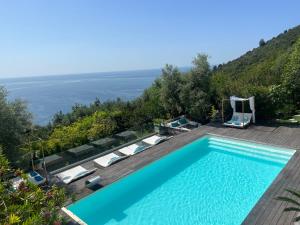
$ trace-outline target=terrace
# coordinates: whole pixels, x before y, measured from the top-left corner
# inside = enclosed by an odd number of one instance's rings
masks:
[[[92,193],[94,190],[86,188],[85,181],[94,176],[101,176],[100,186],[104,186],[108,185],[125,176],[143,167],[169,153],[191,142],[208,133],[212,134],[258,142],[292,148],[297,150],[300,150],[300,127],[274,126],[251,126],[247,129],[243,129],[227,128],[216,125],[210,124],[191,131],[179,134],[175,137],[136,155],[130,157],[106,168],[100,168],[93,174],[72,183],[68,186],[68,190],[76,195],[76,198],[79,199]],[[299,188],[300,184],[300,152],[297,151],[285,167],[264,194],[243,222],[243,224],[292,224],[292,220],[295,215],[295,212],[282,212],[287,204],[280,201],[274,200],[275,197],[287,194],[283,191],[287,188]],[[93,162],[89,161],[81,164],[84,168],[89,169],[94,168]]]

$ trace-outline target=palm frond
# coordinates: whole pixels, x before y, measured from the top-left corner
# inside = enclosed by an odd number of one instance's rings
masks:
[[[300,206],[300,203],[293,199],[288,197],[279,196],[279,197],[274,198],[277,200],[278,200],[294,204],[298,206]]]
[[[299,198],[300,198],[300,192],[298,191],[289,189],[285,189],[286,191]]]
[[[293,221],[296,222],[300,221],[300,216],[298,216],[294,218]]]
[[[294,207],[288,207],[283,210],[285,211],[291,211],[300,212],[300,208]]]

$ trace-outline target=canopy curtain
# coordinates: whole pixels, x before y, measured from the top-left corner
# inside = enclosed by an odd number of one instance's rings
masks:
[[[236,109],[235,98],[237,97],[233,96],[230,96],[230,103],[234,113],[235,111],[236,113]]]
[[[254,96],[253,96],[249,98],[249,102],[250,108],[252,112],[252,119],[254,124],[255,122],[255,101]]]

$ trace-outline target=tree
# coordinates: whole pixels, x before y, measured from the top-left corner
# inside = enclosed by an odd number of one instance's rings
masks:
[[[51,187],[49,190],[45,191],[36,185],[30,183],[27,179],[26,175],[21,170],[12,170],[9,166],[8,160],[2,155],[0,155],[0,224],[11,225],[11,224],[20,225],[38,225],[42,224],[47,225],[55,225],[60,224],[63,220],[59,213],[60,209],[65,201],[65,195],[63,190],[55,186]],[[11,182],[7,178],[11,173],[15,173],[15,175],[21,176],[24,180],[15,191]]]
[[[182,80],[181,75],[178,69],[177,68],[167,64],[163,70],[162,70],[160,98],[162,104],[171,117],[175,117],[181,114],[183,110],[183,108],[180,102],[180,89],[182,84]]]
[[[185,112],[189,115],[194,119],[198,121],[205,122],[208,118],[210,107],[210,101],[208,93],[209,91],[209,77],[211,73],[207,55],[199,54],[193,59],[193,67],[190,73],[186,74],[184,85],[183,85],[180,97],[181,101],[184,106]]]
[[[157,79],[152,85],[152,86],[146,89],[141,97],[133,101],[134,106],[130,118],[130,124],[131,124],[135,127],[141,127],[141,125],[150,123],[156,118],[165,118],[166,116],[166,112],[164,107],[161,103],[161,79]]]
[[[264,40],[265,39],[260,39],[259,44],[260,47],[264,46],[266,43]]]
[[[287,64],[286,65],[283,77],[283,83],[282,85],[284,89],[285,93],[287,93],[286,99],[290,99],[291,103],[299,107],[300,107],[300,37],[297,42],[294,45]]]
[[[300,107],[300,38],[293,46],[291,51],[283,67],[282,72],[281,78],[282,82],[276,85],[272,85],[270,89],[270,96],[273,103],[277,109],[277,113],[284,118],[288,118],[293,115],[296,109]]]
[[[3,153],[12,163],[16,163],[16,162],[20,157],[20,152],[18,146],[24,143],[25,139],[24,132],[29,129],[32,125],[32,118],[31,114],[27,111],[27,107],[25,103],[20,100],[10,101],[7,100],[7,92],[4,88],[0,87],[0,144],[3,148]]]

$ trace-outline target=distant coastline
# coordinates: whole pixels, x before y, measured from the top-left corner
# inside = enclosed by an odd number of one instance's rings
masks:
[[[70,73],[54,74],[34,75],[29,75],[19,76],[17,75],[4,77],[0,77],[0,85],[2,80],[19,79],[31,79],[35,78],[56,77],[68,77],[72,76],[73,77],[77,76],[90,75],[100,75],[105,74],[103,75],[112,74],[112,75],[117,74],[141,72],[146,71],[144,72],[151,71],[159,71],[159,72],[163,69],[161,68],[152,68],[150,69],[143,69],[123,70],[106,71],[96,72],[92,72],[74,73]],[[179,67],[179,70],[182,71],[187,71],[192,67],[186,66],[182,66],[184,67]]]
[[[47,124],[55,113],[59,111],[68,112],[75,103],[84,104],[89,104],[97,98],[98,98],[102,101],[111,100],[118,98],[125,100],[130,100],[135,98],[141,94],[146,88],[150,86],[153,82],[161,73],[161,69],[152,69],[148,70],[143,70],[121,71],[108,72],[90,73],[76,74],[54,75],[36,76],[17,78],[19,77],[9,78],[0,78],[0,86],[4,86],[9,91],[8,99],[12,100],[18,98],[20,98],[28,103],[29,110],[33,113],[34,119],[34,123],[41,125]],[[181,67],[180,71],[187,71],[190,67]]]

